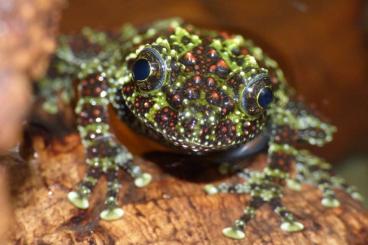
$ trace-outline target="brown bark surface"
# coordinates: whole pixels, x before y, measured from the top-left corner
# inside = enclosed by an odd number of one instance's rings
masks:
[[[9,198],[8,185],[7,167],[2,164],[12,161],[8,158],[4,158],[0,156],[0,218],[1,216],[0,223],[0,244],[6,243],[5,242],[5,235],[7,231],[10,224],[11,214],[10,216],[11,210]]]
[[[232,220],[238,217],[248,200],[246,196],[226,195],[208,196],[202,191],[203,183],[220,179],[213,167],[198,163],[181,165],[181,159],[164,154],[149,157],[162,164],[157,165],[138,157],[136,160],[142,167],[154,175],[153,183],[142,189],[135,188],[127,176],[121,175],[123,186],[120,199],[124,206],[125,214],[122,219],[114,222],[99,221],[98,215],[103,206],[103,200],[105,189],[104,180],[101,180],[92,197],[91,208],[87,211],[82,211],[75,208],[67,201],[66,194],[80,180],[84,173],[83,150],[76,135],[65,137],[64,143],[57,143],[47,146],[41,138],[34,141],[35,157],[28,166],[19,162],[10,164],[8,168],[11,179],[14,224],[9,235],[9,244],[284,244],[340,244],[368,244],[368,212],[342,192],[337,195],[344,202],[340,208],[332,209],[323,208],[320,203],[320,193],[314,188],[305,186],[302,192],[286,191],[285,203],[305,226],[305,231],[288,235],[279,229],[279,219],[273,214],[268,206],[261,207],[256,217],[247,228],[247,238],[242,241],[235,241],[224,238],[221,233],[222,228],[231,224]],[[258,166],[264,163],[265,157],[261,155],[252,160],[253,165]],[[176,177],[168,173],[176,173]]]

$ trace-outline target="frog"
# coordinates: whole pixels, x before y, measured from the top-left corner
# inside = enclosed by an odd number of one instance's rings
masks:
[[[43,99],[42,109],[51,114],[58,113],[57,100],[61,98],[66,103],[76,100],[75,113],[77,120],[77,128],[85,154],[86,173],[84,179],[66,195],[71,204],[80,209],[88,209],[90,196],[99,179],[104,176],[107,180],[105,207],[99,216],[103,220],[112,221],[123,217],[124,213],[117,196],[121,185],[118,175],[123,170],[131,176],[137,188],[142,188],[152,182],[152,176],[135,163],[132,153],[116,138],[109,122],[111,106],[120,119],[136,132],[167,146],[174,151],[200,157],[212,156],[236,167],[237,158],[243,159],[255,154],[259,148],[266,148],[267,158],[265,166],[259,170],[251,170],[245,167],[235,171],[239,178],[237,183],[208,184],[204,186],[204,191],[211,195],[226,193],[237,195],[248,195],[250,199],[240,217],[221,232],[230,239],[243,239],[246,235],[246,228],[260,207],[268,205],[280,219],[280,228],[286,232],[301,232],[305,227],[283,203],[283,194],[286,188],[300,192],[304,183],[316,186],[321,192],[321,205],[327,208],[335,208],[341,205],[335,194],[336,189],[342,189],[355,199],[362,199],[356,188],[345,183],[343,179],[331,174],[331,165],[325,160],[302,148],[303,145],[320,147],[331,141],[336,128],[321,117],[298,98],[296,92],[289,84],[280,65],[249,38],[242,35],[197,27],[178,18],[156,21],[140,29],[127,23],[118,32],[108,32],[85,27],[80,34],[59,36],[59,44],[47,74],[38,84],[38,93]]]

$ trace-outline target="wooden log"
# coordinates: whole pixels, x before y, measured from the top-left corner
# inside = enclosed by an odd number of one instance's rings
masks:
[[[10,224],[11,214],[11,210],[9,196],[9,190],[8,179],[7,168],[4,163],[7,163],[12,160],[8,159],[10,158],[0,156],[0,218],[1,216],[0,223],[0,244],[4,244],[6,242],[5,237],[5,235],[7,231]]]
[[[9,233],[9,244],[220,244],[340,244],[368,244],[368,212],[359,204],[343,193],[337,193],[343,204],[340,208],[326,209],[320,203],[321,193],[313,187],[305,186],[301,192],[286,191],[285,203],[305,226],[304,232],[290,234],[281,232],[279,219],[272,212],[268,206],[262,207],[246,230],[247,238],[241,241],[230,240],[222,236],[221,230],[241,214],[244,206],[248,200],[247,196],[227,194],[208,196],[202,190],[204,183],[220,179],[212,165],[194,164],[181,164],[182,159],[163,154],[151,157],[158,165],[139,157],[135,159],[142,167],[154,175],[153,183],[142,189],[136,189],[126,175],[121,176],[123,187],[119,199],[124,205],[125,215],[120,221],[108,222],[99,220],[99,213],[102,209],[105,190],[105,181],[101,180],[91,199],[91,208],[86,211],[78,210],[67,201],[66,195],[84,174],[83,151],[77,135],[69,135],[64,141],[46,145],[43,139],[39,138],[33,142],[36,154],[30,165],[13,165],[9,167],[11,182],[14,212],[13,216],[14,224]],[[265,156],[261,155],[251,160],[253,165],[258,166],[264,164]],[[176,176],[170,175],[176,172]]]

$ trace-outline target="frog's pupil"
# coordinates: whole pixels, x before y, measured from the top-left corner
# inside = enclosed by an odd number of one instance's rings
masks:
[[[258,96],[258,104],[264,108],[265,108],[272,102],[273,98],[273,94],[271,89],[266,87],[266,88],[261,89]]]
[[[135,80],[144,80],[148,78],[150,73],[150,66],[149,62],[145,59],[139,59],[134,63],[133,67],[132,72],[133,70],[133,75]]]

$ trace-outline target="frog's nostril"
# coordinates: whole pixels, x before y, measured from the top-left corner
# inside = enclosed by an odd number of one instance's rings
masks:
[[[264,87],[266,88],[261,89],[258,95],[258,100],[257,98],[258,103],[261,107],[265,108],[271,103],[273,99],[273,95],[272,90],[268,87]]]
[[[144,59],[139,59],[134,63],[132,71],[134,79],[140,81],[147,79],[149,77],[151,70],[150,64],[149,64],[148,60]]]

